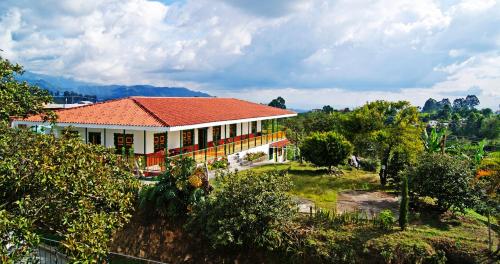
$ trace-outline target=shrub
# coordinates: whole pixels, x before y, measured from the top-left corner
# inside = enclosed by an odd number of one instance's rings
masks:
[[[423,197],[427,196],[436,199],[438,210],[445,211],[451,208],[455,210],[464,211],[474,200],[473,190],[471,185],[473,177],[470,162],[459,157],[450,156],[445,154],[440,154],[434,153],[424,155],[420,160],[418,165],[409,169],[408,174],[410,182],[409,184],[411,193],[418,197]]]
[[[55,138],[51,135],[36,134],[24,129],[11,129],[0,125],[0,195],[1,207],[14,219],[24,219],[15,222],[22,223],[28,231],[36,229],[62,239],[62,246],[64,251],[72,261],[86,261],[95,260],[105,255],[113,232],[127,223],[133,211],[140,183],[134,177],[127,167],[109,150],[99,145],[85,144],[80,138],[70,137]]]
[[[318,166],[327,166],[330,172],[332,171],[332,166],[336,166],[345,162],[348,157],[352,153],[353,147],[350,142],[346,140],[344,136],[335,132],[328,132],[320,133],[316,132],[305,138],[301,148],[303,157],[308,161]]]
[[[375,220],[376,223],[381,229],[386,230],[391,230],[395,222],[395,219],[393,214],[391,210],[386,209],[382,211],[381,211]]]
[[[158,177],[159,181],[156,185],[143,188],[140,193],[140,206],[144,211],[153,212],[161,216],[168,216],[172,217],[179,216],[183,216],[197,203],[204,200],[211,188],[209,185],[207,177],[201,167],[197,168],[194,160],[189,157],[182,158],[173,160],[167,170]]]
[[[365,158],[361,159],[360,158],[359,164],[361,168],[362,169],[366,171],[375,172],[378,170],[379,165],[379,161],[377,159]]]
[[[263,152],[250,152],[245,155],[244,159],[250,162],[253,162],[260,161],[267,156],[267,154]]]
[[[220,157],[216,159],[208,162],[208,169],[211,170],[224,169],[228,168],[229,164],[227,157]]]
[[[259,174],[251,172],[242,174],[234,173],[229,173],[220,178],[220,187],[205,202],[197,205],[192,212],[186,229],[199,234],[209,240],[213,247],[217,248],[236,247],[260,247],[272,250],[280,246],[284,238],[284,230],[291,222],[296,212],[295,206],[287,192],[292,188],[290,178],[285,174],[276,171]]]

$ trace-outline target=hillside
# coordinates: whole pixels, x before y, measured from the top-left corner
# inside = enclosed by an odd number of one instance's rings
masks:
[[[57,101],[58,97],[64,97],[64,93],[68,94],[72,93],[73,94],[86,95],[90,97],[96,96],[98,101],[113,99],[131,96],[156,96],[179,97],[207,97],[211,96],[202,92],[192,90],[182,87],[160,87],[149,85],[134,85],[130,86],[124,85],[103,85],[78,81],[73,79],[39,74],[30,72],[26,72],[17,78],[22,80],[48,90],[52,93]]]

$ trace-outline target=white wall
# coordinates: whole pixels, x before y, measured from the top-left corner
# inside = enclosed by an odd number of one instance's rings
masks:
[[[124,134],[122,129],[106,129],[88,128],[86,132],[97,132],[101,133],[101,143],[102,145],[106,144],[106,147],[114,147],[114,133]],[[144,130],[125,130],[125,134],[133,134],[134,141],[133,146],[135,154],[144,154]],[[180,148],[180,136],[181,131],[168,132],[168,149]],[[153,153],[154,151],[154,134],[160,132],[146,131],[146,154]],[[236,123],[237,132],[237,136],[248,133],[249,126],[251,130],[251,122],[244,122],[243,124],[239,123]],[[221,135],[222,139],[229,138],[230,134],[230,125],[221,125],[222,130]],[[85,128],[78,128],[74,127],[73,130],[78,131],[81,139],[85,142],[86,139],[85,134]],[[209,142],[213,140],[213,127],[208,127],[208,140]],[[60,127],[54,127],[54,134],[59,137],[63,129]],[[198,129],[194,129],[194,138],[195,144],[198,144]],[[262,132],[262,123],[259,119],[257,122],[257,131]],[[106,135],[104,135],[104,130],[106,130]]]

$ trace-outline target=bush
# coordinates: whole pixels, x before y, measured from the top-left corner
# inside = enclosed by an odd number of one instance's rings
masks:
[[[272,250],[280,246],[284,238],[284,230],[291,222],[296,212],[296,207],[288,193],[291,187],[290,178],[285,174],[276,171],[259,174],[251,172],[242,174],[230,173],[221,178],[219,188],[203,203],[198,204],[191,214],[187,229],[195,233],[199,233],[209,241],[214,248],[237,247],[251,247],[266,248]]]
[[[391,210],[386,209],[382,211],[381,211],[375,220],[376,223],[381,229],[386,230],[391,230],[393,226],[395,223],[395,219],[393,214]]]
[[[209,185],[207,176],[201,167],[197,168],[194,160],[188,156],[183,158],[177,159],[172,161],[168,169],[158,177],[159,181],[156,185],[143,188],[140,193],[140,207],[147,212],[153,212],[161,216],[168,216],[172,217],[179,216],[185,216],[187,212],[191,209],[193,205],[204,200],[206,195],[210,192],[211,187]]]
[[[208,169],[211,170],[224,169],[228,168],[229,164],[227,157],[220,157],[216,159],[208,162]]]
[[[455,210],[464,211],[467,207],[471,205],[474,200],[473,190],[471,185],[473,178],[470,162],[459,157],[450,156],[445,154],[430,153],[423,156],[418,165],[409,169],[408,173],[410,190],[412,194],[418,197],[423,197],[427,196],[436,199],[438,210],[445,211],[451,208]]]
[[[127,167],[109,150],[101,146],[86,144],[79,138],[69,137],[56,138],[51,135],[40,135],[24,129],[11,129],[0,125],[0,195],[1,207],[14,219],[25,219],[23,226],[30,232],[36,229],[62,239],[62,245],[65,252],[72,261],[85,261],[94,260],[105,255],[113,232],[128,222],[133,211],[140,183],[134,177]]]
[[[304,139],[301,148],[302,154],[305,159],[318,166],[327,166],[330,172],[332,171],[332,166],[336,166],[345,162],[352,152],[353,148],[350,142],[346,140],[344,136],[335,132],[328,132],[320,133],[316,132],[311,134],[312,135]]]
[[[366,171],[375,172],[378,170],[379,165],[379,161],[377,159],[365,158],[361,159],[360,158],[359,164],[361,168],[362,169]]]
[[[263,160],[267,155],[265,152],[250,152],[245,155],[244,160],[246,160],[250,162],[255,162]]]

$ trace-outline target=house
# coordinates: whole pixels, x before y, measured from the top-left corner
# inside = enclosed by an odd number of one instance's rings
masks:
[[[195,97],[129,97],[55,111],[58,117],[56,123],[52,125],[45,122],[40,114],[23,119],[13,119],[12,127],[30,127],[38,131],[41,126],[49,127],[46,131],[59,136],[64,128],[68,127],[88,143],[97,144],[116,149],[117,153],[141,157],[144,168],[163,167],[166,154],[170,157],[191,156],[198,162],[203,162],[248,151],[264,151],[269,155],[269,159],[279,160],[287,154],[283,150],[286,145],[285,135],[279,128],[279,119],[297,116],[295,112],[231,98]]]

